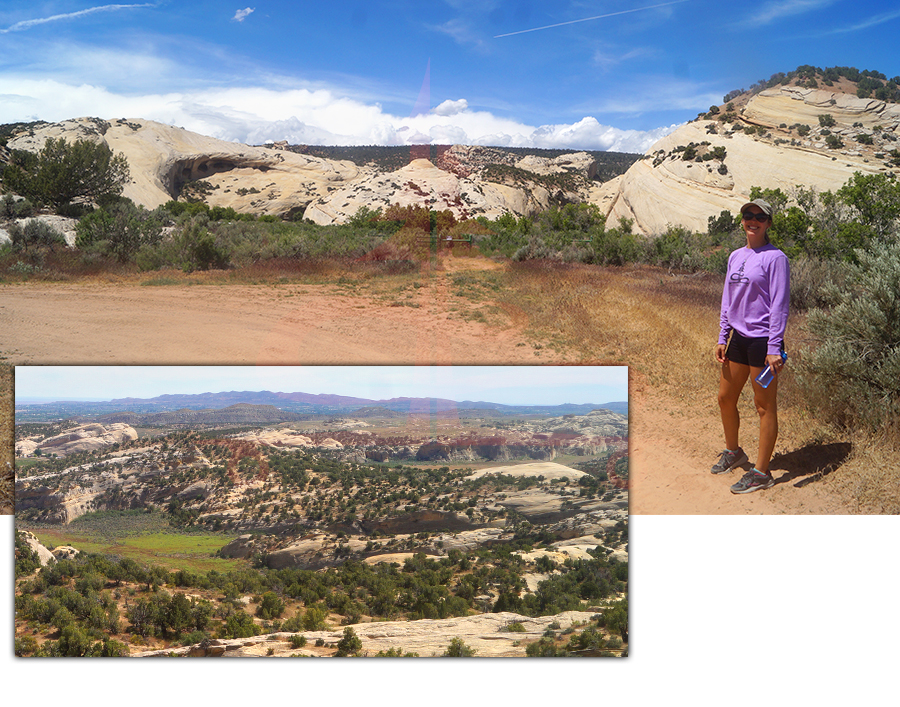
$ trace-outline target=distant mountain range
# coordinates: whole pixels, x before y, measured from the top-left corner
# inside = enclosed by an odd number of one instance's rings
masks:
[[[254,405],[269,406],[300,415],[351,414],[357,411],[364,416],[373,414],[371,408],[379,408],[401,414],[436,414],[468,410],[491,411],[505,415],[526,415],[533,414],[550,415],[585,414],[595,409],[605,409],[624,415],[628,413],[628,401],[609,402],[592,404],[532,405],[507,405],[484,401],[457,401],[440,398],[415,398],[403,397],[386,400],[374,400],[358,397],[297,392],[289,393],[262,391],[226,391],[228,392],[193,394],[167,394],[148,399],[124,398],[100,402],[74,401],[60,401],[44,403],[16,403],[16,417],[19,422],[127,412],[144,414],[188,410],[216,410],[238,405]]]

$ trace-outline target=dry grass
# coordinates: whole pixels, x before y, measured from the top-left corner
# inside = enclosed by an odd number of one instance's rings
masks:
[[[712,354],[718,333],[722,277],[710,274],[676,275],[655,267],[602,268],[532,262],[510,265],[507,290],[501,299],[508,311],[514,311],[531,339],[547,343],[563,356],[585,363],[629,365],[633,390],[645,388],[680,403],[692,414],[718,416],[715,400],[720,372]],[[849,513],[900,513],[900,471],[896,440],[855,435],[831,428],[809,412],[793,373],[808,341],[804,315],[794,313],[790,319],[786,338],[791,358],[780,385],[779,404],[780,430],[778,448],[809,457],[807,468],[823,470],[808,482],[817,482],[843,500]],[[755,418],[751,386],[746,385],[740,404],[743,419]],[[834,462],[829,451],[838,446],[851,450]]]

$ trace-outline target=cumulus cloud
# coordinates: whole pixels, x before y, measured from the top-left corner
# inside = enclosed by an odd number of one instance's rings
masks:
[[[251,14],[255,11],[255,8],[246,7],[248,8],[238,10],[233,18],[233,20],[238,22],[242,22]]]
[[[446,100],[431,110],[433,114],[443,116],[450,116],[458,114],[468,109],[468,102],[464,99],[454,101],[452,100]]]
[[[0,124],[30,120],[58,121],[83,116],[155,120],[215,138],[259,145],[268,140],[286,140],[298,144],[343,145],[465,144],[645,152],[656,140],[672,131],[676,125],[649,131],[622,130],[602,124],[590,115],[575,123],[534,126],[484,111],[471,110],[465,99],[443,101],[434,111],[412,117],[393,115],[381,107],[325,89],[306,88],[285,90],[257,87],[242,87],[136,95],[113,92],[105,87],[0,75]]]

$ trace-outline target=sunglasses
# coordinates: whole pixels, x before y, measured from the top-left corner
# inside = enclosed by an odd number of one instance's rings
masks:
[[[764,222],[768,221],[769,217],[766,213],[742,212],[742,218],[746,221],[750,221],[755,220],[759,222]]]

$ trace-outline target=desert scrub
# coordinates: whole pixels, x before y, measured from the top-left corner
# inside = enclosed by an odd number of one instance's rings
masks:
[[[810,403],[827,420],[843,428],[875,431],[891,429],[895,436],[900,415],[900,243],[874,245],[869,251],[857,251],[859,263],[848,266],[846,283],[842,286],[828,285],[824,293],[834,303],[830,309],[817,309],[809,312],[808,329],[819,346],[803,354],[798,379]]]

